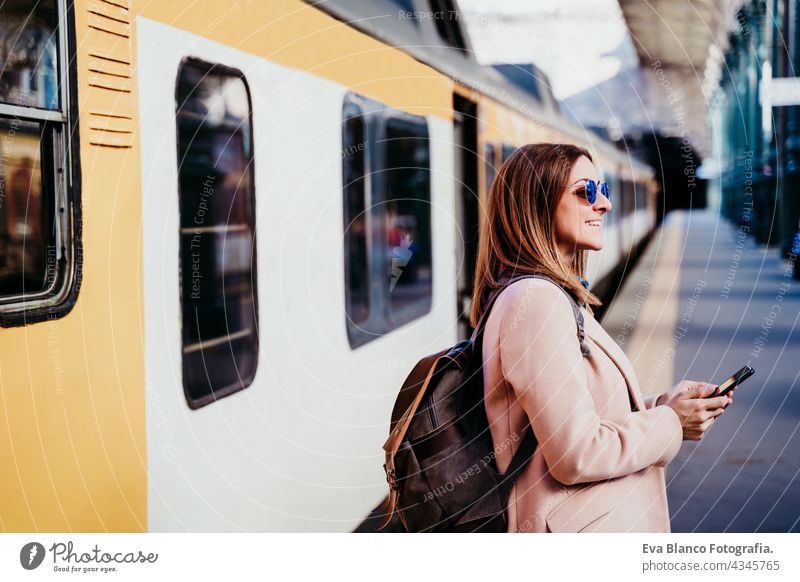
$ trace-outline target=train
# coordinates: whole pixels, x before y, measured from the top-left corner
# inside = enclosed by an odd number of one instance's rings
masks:
[[[497,169],[517,146],[537,141],[575,143],[588,148],[613,193],[604,249],[590,258],[587,277],[598,286],[621,270],[655,227],[658,188],[652,168],[563,116],[542,74],[528,90],[497,70],[476,62],[455,1],[397,0],[304,2],[84,0],[5,1],[0,9],[4,67],[0,76],[0,327],[0,530],[20,532],[353,531],[387,493],[381,453],[396,392],[417,359],[466,337],[478,234],[483,225],[487,192]]]

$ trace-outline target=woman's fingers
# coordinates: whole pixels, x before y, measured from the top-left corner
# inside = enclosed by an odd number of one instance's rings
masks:
[[[711,398],[697,399],[702,401],[700,405],[703,409],[707,410],[711,410],[719,408],[722,408],[729,403],[729,398],[726,394],[726,396],[719,396]]]
[[[700,415],[700,421],[704,421],[715,418],[724,412],[724,408],[719,408],[719,409],[707,411]]]
[[[705,382],[697,382],[694,386],[693,392],[695,393],[697,398],[704,398],[709,397],[716,393],[719,386]]]
[[[684,440],[693,440],[698,441],[702,440],[706,432],[710,427],[718,416],[724,412],[723,407],[711,410],[698,410],[690,416],[689,421],[684,427]]]
[[[684,433],[685,440],[692,440],[699,441],[703,438],[705,434],[705,430],[691,430]]]

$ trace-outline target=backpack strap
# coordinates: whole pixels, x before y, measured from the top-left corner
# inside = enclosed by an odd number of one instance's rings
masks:
[[[396,508],[398,497],[398,486],[395,479],[395,473],[394,458],[423,397],[426,392],[433,377],[441,362],[446,359],[450,359],[447,354],[450,350],[448,349],[425,359],[416,366],[401,389],[407,389],[411,386],[420,386],[413,400],[403,414],[394,425],[387,440],[383,446],[385,457],[384,469],[386,474],[390,490],[389,496],[381,504],[378,509],[385,514],[385,521],[376,528],[381,530],[388,524]],[[427,372],[420,382],[420,376],[427,368]]]
[[[528,278],[537,278],[549,281],[561,290],[567,297],[572,308],[576,323],[577,331],[581,352],[584,357],[588,357],[591,353],[589,348],[585,341],[585,328],[583,315],[577,302],[573,296],[565,289],[548,276],[538,273],[519,275],[506,280],[505,278],[501,279],[502,285],[491,294],[488,301],[471,337],[471,341],[475,342],[479,350],[482,348],[482,342],[478,339],[482,334],[492,307],[495,301],[506,287],[517,281]]]
[[[512,458],[499,484],[499,488],[502,500],[505,505],[510,497],[511,490],[522,471],[531,459],[537,447],[537,440],[530,424],[527,424],[525,431],[525,435],[522,440],[518,449]]]
[[[585,336],[584,319],[577,302],[567,291],[548,276],[536,273],[521,275],[506,280],[501,278],[502,285],[492,293],[471,337],[475,352],[475,359],[482,367],[482,339],[488,317],[492,307],[497,298],[503,290],[516,281],[528,278],[538,278],[548,280],[562,290],[568,298],[574,314],[582,356],[587,358],[590,354],[589,346],[585,343]],[[532,427],[529,422],[524,430],[525,433],[518,449],[514,454],[499,484],[499,490],[503,504],[507,504],[511,490],[521,473],[531,460],[538,443]]]

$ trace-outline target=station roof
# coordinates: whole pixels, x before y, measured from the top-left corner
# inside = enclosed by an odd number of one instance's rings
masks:
[[[708,136],[703,127],[709,101],[718,85],[724,60],[724,55],[729,46],[729,34],[736,29],[738,12],[744,0],[650,0],[646,3],[639,0],[620,0],[620,6],[643,70],[660,70],[659,80],[667,79],[672,89],[681,93],[684,110],[696,118],[691,124],[694,128],[697,146],[707,155],[709,149]],[[664,119],[664,125],[668,134],[671,128],[669,119]]]
[[[697,73],[702,78],[714,52],[727,48],[730,19],[725,16],[733,16],[741,4],[741,0],[652,0],[645,2],[638,0],[620,0],[620,5],[641,61],[645,65],[658,59],[666,66],[687,69]]]

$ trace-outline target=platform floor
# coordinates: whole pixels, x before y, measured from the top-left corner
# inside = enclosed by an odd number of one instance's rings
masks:
[[[800,315],[800,281],[792,280],[792,263],[780,257],[779,250],[756,245],[747,233],[709,211],[671,212],[612,302],[601,323],[629,355],[644,393],[659,393],[683,379],[720,382],[748,362],[757,372],[735,392],[734,402],[716,422],[701,442],[687,441],[667,469],[667,487],[673,532],[800,532],[800,339],[797,326]]]

